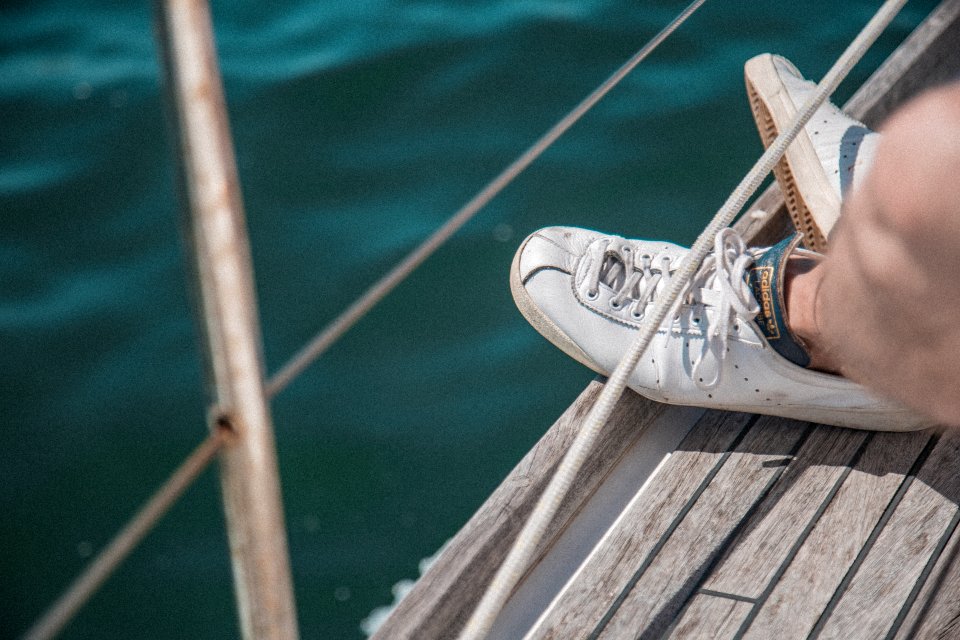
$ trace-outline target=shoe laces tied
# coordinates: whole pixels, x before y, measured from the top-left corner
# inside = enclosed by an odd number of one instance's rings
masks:
[[[695,384],[701,389],[710,390],[718,386],[732,325],[736,330],[738,321],[751,322],[760,309],[746,280],[747,269],[753,264],[755,257],[735,230],[727,227],[716,236],[712,253],[708,254],[695,275],[681,293],[679,299],[689,306],[713,307],[713,321],[707,326],[707,314],[701,312],[704,349],[693,364],[692,373]],[[633,302],[629,311],[636,320],[642,318],[647,306],[653,302],[658,292],[667,289],[674,270],[671,256],[659,253],[637,255],[638,248],[619,238],[610,238],[591,247],[592,259],[585,278],[589,284],[588,296],[596,298],[601,282],[615,292],[608,302],[615,309],[621,309],[628,300]],[[713,377],[706,380],[702,374],[706,361],[716,364]]]
[[[704,350],[693,366],[692,373],[695,384],[701,389],[710,390],[719,384],[724,360],[728,351],[727,347],[731,326],[738,331],[738,321],[746,323],[753,321],[760,308],[747,282],[746,273],[755,260],[755,254],[748,250],[741,236],[734,229],[726,228],[716,235],[713,252],[707,256],[685,292],[688,305],[701,304],[715,308],[714,315],[709,327],[704,327]],[[705,380],[701,374],[706,361],[712,361],[715,365],[712,379]]]

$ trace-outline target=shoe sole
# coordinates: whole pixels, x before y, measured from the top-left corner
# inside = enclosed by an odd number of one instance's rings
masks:
[[[568,355],[600,375],[608,376],[609,372],[603,370],[587,356],[585,352],[547,316],[539,309],[524,286],[520,272],[520,257],[529,239],[528,237],[518,249],[511,264],[510,279],[511,292],[516,305],[526,320],[545,338]]]
[[[840,201],[823,173],[820,161],[806,132],[802,130],[773,170],[781,188],[792,221],[796,229],[803,234],[805,247],[822,253],[827,249],[829,233],[839,216]],[[770,146],[783,128],[795,118],[797,111],[775,67],[772,54],[763,54],[748,61],[745,66],[745,80],[749,101],[758,130],[765,148]]]

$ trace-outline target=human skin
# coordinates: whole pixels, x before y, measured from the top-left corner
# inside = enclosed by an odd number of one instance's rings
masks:
[[[820,261],[794,260],[788,265],[786,299],[790,328],[810,349],[813,368],[836,372],[901,402],[945,425],[960,426],[960,82],[926,92],[895,113],[880,130],[882,134],[870,172],[844,203],[842,215],[830,238],[828,254]]]

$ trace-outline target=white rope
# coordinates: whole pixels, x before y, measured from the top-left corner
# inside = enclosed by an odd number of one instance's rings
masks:
[[[460,636],[460,640],[479,640],[485,637],[504,604],[526,570],[546,530],[592,447],[600,430],[609,417],[640,357],[678,297],[712,247],[716,234],[729,225],[784,153],[789,144],[904,5],[907,0],[887,0],[844,52],[817,87],[816,91],[788,128],[779,135],[737,187],[697,239],[671,281],[670,286],[641,324],[639,335],[612,374],[585,420],[584,424],[533,511]]]
[[[495,178],[400,263],[368,289],[353,303],[322,330],[267,381],[265,390],[268,398],[272,398],[290,383],[380,301],[498,194],[597,103],[703,4],[707,0],[695,0],[606,80]]]

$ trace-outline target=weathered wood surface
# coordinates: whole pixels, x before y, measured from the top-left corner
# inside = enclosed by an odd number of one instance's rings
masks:
[[[841,637],[960,638],[960,527],[956,527],[958,495],[948,473],[960,464],[949,437],[931,450],[931,434],[868,434],[764,418],[708,412],[662,468],[642,499],[632,503],[529,634],[532,638],[772,638]],[[450,543],[446,550],[376,634],[374,638],[455,638],[530,512],[600,389],[597,380],[587,388]],[[945,0],[844,106],[848,112],[874,127],[909,96],[960,72],[960,0]],[[628,391],[541,546],[540,559],[617,464],[621,454],[635,444],[655,418],[669,419],[676,408],[657,406]],[[790,227],[778,188],[769,188],[735,226],[754,245],[781,240]],[[884,606],[875,626],[862,620]]]
[[[608,613],[609,621],[599,634],[599,638],[621,638],[634,635],[641,628],[644,632],[638,637],[650,639],[659,638],[673,622],[682,607],[744,519],[783,474],[797,447],[809,435],[810,425],[762,417],[738,445],[734,447],[715,476],[642,573],[634,578],[634,584],[617,609]],[[642,528],[642,521],[633,525]]]
[[[676,626],[667,633],[666,637],[671,639],[698,640],[712,640],[720,638],[729,638],[734,636],[742,621],[749,613],[754,604],[747,601],[740,601],[724,596],[716,596],[701,592],[692,598],[683,617]]]
[[[621,594],[628,593],[631,581],[646,558],[655,558],[662,544],[683,518],[685,511],[682,505],[692,507],[728,454],[729,447],[736,442],[751,418],[744,414],[729,414],[711,412],[705,415],[658,474],[660,490],[655,496],[644,496],[644,500],[633,503],[621,519],[624,524],[611,533],[600,549],[588,562],[545,619],[534,630],[532,638],[565,638],[576,636],[581,629],[591,629],[598,625],[614,600]],[[635,527],[632,523],[643,523]]]
[[[882,433],[870,435],[870,440],[833,497],[778,579],[768,586],[762,608],[753,613],[755,617],[745,637],[759,640],[772,637],[789,628],[792,637],[807,637],[872,533],[915,462],[930,439],[927,433],[913,434]]]
[[[928,574],[927,565],[937,561],[943,546],[956,529],[958,508],[960,501],[960,476],[957,472],[957,463],[960,459],[960,432],[953,431],[941,438],[916,476],[908,478],[901,498],[891,503],[892,512],[873,542],[864,546],[861,563],[855,566],[846,588],[842,585],[834,599],[828,604],[819,628],[821,638],[881,637],[897,630],[900,618],[915,604],[913,592],[922,587]],[[870,615],[863,615],[864,610],[870,610]]]
[[[954,532],[918,595],[917,603],[908,613],[896,636],[897,640],[936,638],[940,639],[960,637],[960,526]]]
[[[868,434],[864,432],[819,427],[811,434],[785,471],[783,476],[769,496],[764,500],[733,541],[716,569],[703,585],[703,589],[754,599],[760,598],[767,586],[780,570],[784,558],[789,558],[798,537],[810,523],[817,519],[819,510],[831,497],[847,471],[847,466],[856,456]]]
[[[632,504],[528,638],[835,638],[852,639],[932,637],[952,638],[960,615],[960,475],[955,472],[960,455],[960,431],[938,436],[929,432],[873,434],[762,417],[739,430],[745,415],[709,412],[690,433],[641,500]]]

